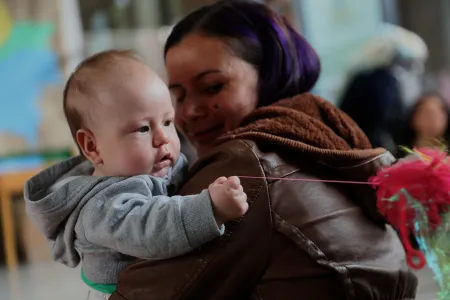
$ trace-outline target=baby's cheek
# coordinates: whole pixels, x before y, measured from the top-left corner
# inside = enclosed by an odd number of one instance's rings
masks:
[[[147,173],[153,167],[154,161],[154,153],[152,152],[150,148],[145,151],[140,150],[136,149],[133,150],[129,149],[131,150],[128,154],[126,159],[128,164],[130,168],[133,168],[133,173],[140,174]]]

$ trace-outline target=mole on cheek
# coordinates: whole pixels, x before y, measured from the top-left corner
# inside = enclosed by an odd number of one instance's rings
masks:
[[[212,106],[213,110],[218,111],[219,109],[219,105],[217,104],[213,104]]]

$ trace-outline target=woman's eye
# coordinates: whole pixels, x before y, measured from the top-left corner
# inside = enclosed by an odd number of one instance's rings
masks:
[[[137,132],[142,133],[146,133],[150,131],[150,127],[148,126],[144,126],[140,127],[137,131]]]
[[[205,92],[212,95],[217,94],[219,92],[220,92],[224,85],[221,83],[222,84],[217,84],[209,86],[210,87],[205,88]]]
[[[168,120],[164,122],[164,126],[168,127],[172,125],[173,121],[172,120]]]
[[[182,97],[174,95],[171,95],[171,98],[173,102],[177,104],[181,102],[182,102]]]
[[[180,104],[184,102],[185,95],[184,91],[183,93],[176,92],[178,93],[171,93],[172,100],[177,104]]]

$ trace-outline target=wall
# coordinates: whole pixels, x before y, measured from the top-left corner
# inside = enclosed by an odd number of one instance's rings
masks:
[[[317,51],[322,61],[322,73],[316,88],[316,92],[332,102],[336,102],[336,96],[354,56],[361,51],[362,46],[368,39],[376,34],[378,29],[382,22],[382,9],[379,0],[301,0],[298,7],[299,13],[302,24],[303,33]]]
[[[446,0],[435,0],[431,1],[415,0],[398,0],[400,19],[400,25],[415,32],[423,38],[429,48],[430,54],[427,67],[430,72],[437,72],[450,67],[450,1]]]
[[[163,48],[165,40],[169,32],[170,27],[163,27],[158,29],[152,28],[130,29],[110,30],[98,32],[88,32],[85,34],[86,48],[86,54],[90,55],[98,51],[105,50],[110,48],[129,49],[133,49],[139,52],[143,57],[147,64],[157,72],[160,76],[165,77],[165,69],[163,55]],[[103,43],[98,43],[99,41],[103,41]]]

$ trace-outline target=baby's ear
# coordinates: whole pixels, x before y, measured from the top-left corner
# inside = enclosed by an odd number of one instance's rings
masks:
[[[98,149],[96,141],[95,136],[90,130],[86,129],[81,129],[77,131],[76,135],[76,139],[78,144],[84,155],[94,166],[102,163],[102,160],[99,152]]]

